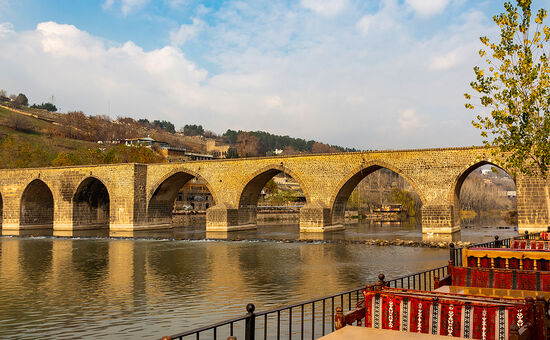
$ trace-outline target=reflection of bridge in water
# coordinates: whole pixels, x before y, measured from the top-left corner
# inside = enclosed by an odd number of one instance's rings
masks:
[[[258,200],[262,189],[269,180],[279,173],[286,173],[298,181],[307,202],[300,210],[299,224],[301,232],[320,232],[342,229],[345,217],[345,205],[353,190],[362,179],[378,169],[386,168],[402,176],[414,189],[422,201],[422,228],[425,233],[451,233],[460,229],[459,210],[459,196],[461,185],[469,173],[481,165],[497,163],[490,157],[491,151],[483,148],[449,148],[416,150],[368,152],[225,160],[154,164],[126,164],[27,169],[0,170],[0,203],[3,231],[46,227],[66,231],[96,228],[100,226],[108,227],[113,231],[129,231],[145,229],[170,228],[175,198],[180,188],[194,177],[203,181],[212,195],[215,205],[207,209],[206,224],[207,231],[229,231],[255,228]],[[516,181],[518,199],[519,231],[547,229],[548,221],[543,179],[519,176]]]

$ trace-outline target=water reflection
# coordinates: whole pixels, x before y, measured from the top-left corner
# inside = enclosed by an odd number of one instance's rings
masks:
[[[433,240],[442,235],[422,235],[420,224],[406,223],[393,225],[357,223],[346,225],[346,230],[322,234],[300,234],[298,225],[278,225],[260,226],[255,230],[227,233],[206,233],[204,227],[192,227],[158,231],[138,231],[131,233],[86,230],[60,233],[44,230],[21,230],[18,235],[35,237],[0,237],[0,338],[41,336],[48,338],[108,338],[157,337],[200,326],[242,313],[245,304],[252,302],[261,310],[351,289],[375,280],[380,271],[390,278],[445,264],[448,259],[448,250],[404,247],[382,247],[326,241],[374,239]],[[506,225],[465,227],[458,233],[447,236],[454,240],[487,241],[497,234],[502,238],[517,235],[517,230]],[[293,240],[313,241],[306,243]]]
[[[360,286],[374,279],[381,270],[389,277],[417,271],[445,263],[448,255],[446,250],[397,247],[378,247],[359,245],[262,242],[168,241],[156,240],[32,238],[2,237],[0,241],[0,338],[39,336],[49,338],[108,338],[157,337],[202,325],[242,313],[245,303],[254,302],[259,310],[312,298]],[[388,259],[396,259],[390,264]]]

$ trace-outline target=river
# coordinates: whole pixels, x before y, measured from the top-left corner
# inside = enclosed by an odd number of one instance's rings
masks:
[[[65,339],[90,338],[97,339],[156,338],[190,329],[244,313],[244,306],[252,301],[259,311],[358,287],[374,281],[380,272],[391,278],[442,265],[448,260],[448,249],[387,246],[383,247],[330,241],[349,239],[422,239],[421,229],[416,224],[388,225],[359,223],[347,226],[346,231],[334,233],[322,240],[304,242],[304,236],[299,234],[297,226],[261,226],[256,230],[229,234],[230,241],[218,236],[209,241],[203,228],[180,228],[166,232],[150,232],[137,234],[132,238],[112,238],[105,232],[88,232],[71,237],[53,237],[40,232],[31,232],[22,236],[0,237],[0,338],[22,338],[35,337]],[[515,230],[504,225],[494,225],[489,227],[464,228],[458,236],[464,240],[475,241],[491,240],[496,233],[503,238],[518,234]]]

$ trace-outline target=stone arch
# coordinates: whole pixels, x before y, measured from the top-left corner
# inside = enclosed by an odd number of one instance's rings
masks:
[[[243,188],[240,192],[237,202],[238,202],[239,218],[239,225],[254,224],[256,223],[256,213],[258,200],[262,190],[269,180],[280,173],[285,173],[292,177],[300,186],[306,198],[306,202],[310,202],[309,195],[302,184],[303,183],[296,172],[289,168],[285,167],[282,162],[279,164],[275,164],[264,167],[256,171],[245,179],[242,183]]]
[[[405,179],[413,188],[423,204],[425,204],[425,198],[423,193],[419,189],[418,185],[407,175],[403,173],[403,171],[394,166],[383,161],[379,160],[375,161],[366,162],[357,167],[343,180],[339,183],[335,191],[331,196],[330,204],[332,215],[332,224],[342,224],[344,221],[346,204],[353,191],[362,180],[370,174],[380,169],[385,168],[394,172]]]
[[[158,181],[149,194],[147,213],[148,222],[152,224],[170,224],[172,221],[172,215],[174,203],[179,190],[191,179],[196,178],[203,181],[210,192],[214,201],[214,205],[217,201],[217,195],[212,189],[211,184],[198,174],[192,171],[185,169],[176,169],[165,175],[162,179]]]
[[[108,227],[110,220],[110,198],[109,191],[104,183],[96,177],[90,176],[81,181],[73,196],[73,225],[76,227],[96,228],[101,227]]]
[[[39,179],[33,179],[26,187],[21,197],[20,210],[20,226],[37,227],[53,227],[54,207],[54,201],[52,192],[46,183]]]
[[[490,165],[498,168],[507,173],[512,179],[517,186],[516,179],[512,176],[511,172],[506,169],[502,166],[490,160],[478,160],[471,163],[465,167],[460,170],[458,174],[455,178],[452,185],[449,195],[449,202],[452,202],[453,206],[454,220],[457,227],[460,223],[460,195],[461,189],[465,179],[475,170],[482,166],[486,165]]]

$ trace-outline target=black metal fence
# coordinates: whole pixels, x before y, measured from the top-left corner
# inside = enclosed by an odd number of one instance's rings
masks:
[[[253,304],[248,304],[246,308],[247,314],[242,316],[163,338],[164,339],[226,339],[230,336],[236,336],[237,340],[274,339],[314,339],[334,331],[334,318],[337,307],[342,307],[344,311],[353,309],[362,299],[364,286],[356,289],[287,306],[257,313]],[[448,265],[440,267],[386,281],[385,285],[389,287],[422,290],[432,290],[435,276],[441,278],[448,275]],[[501,240],[496,236],[494,241],[472,245],[467,248],[475,247],[496,248],[503,246],[510,246],[510,241],[514,239],[537,239],[540,233],[527,234],[512,238]],[[450,258],[457,266],[462,266],[462,248],[455,248],[451,243]],[[380,275],[379,280],[384,281],[384,276]]]

